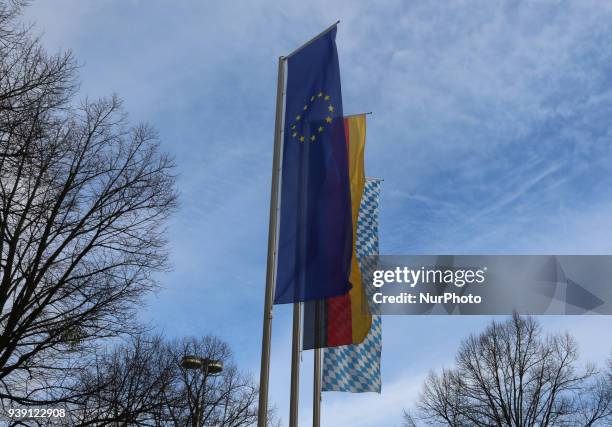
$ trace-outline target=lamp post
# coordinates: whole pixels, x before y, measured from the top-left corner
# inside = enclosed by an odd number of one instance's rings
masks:
[[[208,374],[213,375],[217,375],[221,373],[223,369],[223,362],[219,360],[212,359],[199,357],[200,356],[187,355],[182,358],[181,365],[184,369],[191,370],[201,370]]]
[[[181,361],[181,368],[188,370],[201,371],[204,373],[203,392],[203,398],[206,391],[206,380],[208,375],[219,375],[223,369],[223,361],[208,358],[204,358],[193,355],[185,355]],[[193,427],[199,427],[201,407],[200,402],[196,402],[196,408],[194,417],[192,423]]]

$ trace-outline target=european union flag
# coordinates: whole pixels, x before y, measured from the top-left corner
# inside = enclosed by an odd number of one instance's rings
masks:
[[[335,41],[336,26],[287,59],[288,64],[282,168],[280,221],[276,285],[274,304],[289,303],[334,297],[347,293],[351,287],[349,279],[352,245],[352,229],[350,187],[348,171],[348,158],[344,127],[339,66]]]

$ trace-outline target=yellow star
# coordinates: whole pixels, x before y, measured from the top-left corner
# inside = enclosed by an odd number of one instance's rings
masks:
[[[300,136],[299,140],[301,141],[299,142],[303,142],[305,140],[304,136]]]
[[[320,97],[324,96],[323,95],[322,91],[321,93],[320,91],[317,96]]]
[[[323,132],[324,128],[323,126],[320,126],[318,129],[319,132]]]
[[[328,117],[325,118],[325,120],[327,123],[331,123],[332,122],[332,118],[328,116]]]
[[[329,94],[328,96],[327,94],[324,98],[325,100],[329,100],[330,98]]]
[[[313,141],[314,142],[316,138],[315,135],[313,135],[310,137],[311,141]]]
[[[296,125],[295,124],[291,126],[291,128],[292,130],[296,128]]]
[[[297,117],[296,115],[296,119],[298,122],[301,118],[301,117],[299,114]]]
[[[305,112],[308,108],[308,105],[304,105],[303,109]]]
[[[293,139],[294,138],[297,136],[297,132],[293,132],[292,135]]]
[[[312,96],[310,99],[311,103],[315,98],[315,96]]]
[[[331,105],[329,105],[328,108],[329,111],[332,112],[334,111],[334,107]]]

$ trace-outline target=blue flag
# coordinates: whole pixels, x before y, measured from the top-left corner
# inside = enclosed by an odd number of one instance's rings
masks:
[[[350,289],[349,276],[352,246],[352,229],[350,187],[348,171],[348,157],[344,126],[339,68],[335,39],[337,27],[333,28],[288,58],[288,78],[287,83],[281,185],[281,199],[277,273],[274,304],[279,304],[329,298],[347,293]]]

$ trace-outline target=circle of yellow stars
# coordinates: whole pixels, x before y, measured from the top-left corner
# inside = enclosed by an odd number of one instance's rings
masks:
[[[304,120],[304,116],[311,107],[314,102],[323,100],[322,101],[327,103],[327,107],[326,109],[328,113],[324,120],[326,125],[330,124],[333,120],[331,115],[334,111],[334,106],[332,105],[330,96],[323,93],[323,92],[319,92],[309,98],[311,99],[303,106],[302,110],[303,112],[294,117],[294,121],[290,126],[290,134],[292,138],[302,143],[307,139],[314,143],[317,139],[318,135],[325,131],[325,126],[322,124],[317,128],[315,133],[308,137],[301,133],[298,125]]]

